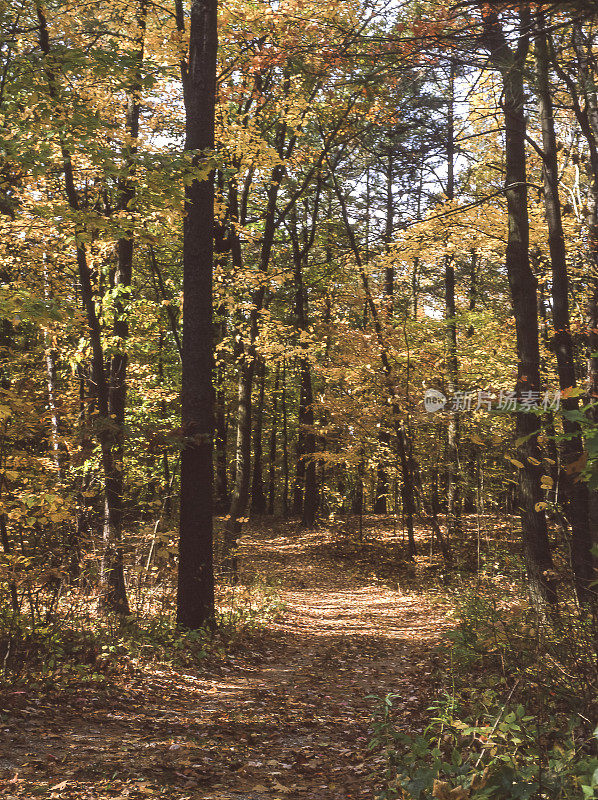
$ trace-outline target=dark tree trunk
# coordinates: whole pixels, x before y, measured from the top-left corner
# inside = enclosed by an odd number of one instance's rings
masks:
[[[103,535],[103,553],[101,571],[103,602],[108,609],[128,612],[123,567],[122,538],[123,532],[125,415],[127,398],[127,367],[128,361],[127,346],[129,335],[128,310],[128,293],[132,282],[134,247],[133,230],[127,230],[117,243],[117,267],[114,278],[115,301],[114,310],[113,340],[116,344],[116,352],[111,359],[109,377],[109,412],[115,428],[113,435],[113,451],[114,470],[107,480]],[[135,180],[137,143],[139,137],[140,99],[142,88],[142,67],[144,56],[147,8],[147,0],[140,0],[136,16],[137,32],[135,36],[135,48],[131,55],[134,61],[133,76],[127,91],[127,106],[126,131],[131,143],[125,147],[124,155],[124,177],[119,181],[117,209],[124,214],[132,208],[136,198],[136,184]]]
[[[408,552],[410,557],[415,556],[417,551],[414,533],[415,496],[414,485],[414,462],[408,448],[408,439],[402,417],[397,389],[397,381],[390,358],[383,325],[371,292],[369,282],[356,238],[349,217],[346,201],[333,172],[331,176],[340,206],[344,224],[359,271],[361,283],[366,296],[366,306],[370,311],[379,349],[379,354],[385,380],[391,411],[402,475],[402,490],[403,512],[407,526],[408,536]]]
[[[229,502],[227,467],[227,427],[225,381],[225,365],[223,359],[219,359],[216,364],[215,373],[216,384],[215,391],[215,513],[223,514],[228,510]],[[226,324],[225,311],[221,307],[219,315],[219,331],[221,340],[226,334]]]
[[[129,611],[125,584],[121,544],[122,530],[122,441],[123,429],[118,416],[125,397],[118,389],[126,359],[124,352],[117,353],[111,365],[110,379],[106,372],[101,326],[97,311],[86,247],[82,238],[76,246],[76,256],[81,295],[86,316],[92,354],[91,384],[96,398],[98,415],[97,436],[100,444],[101,460],[105,483],[103,538],[104,542],[100,580],[100,607],[126,615]],[[51,60],[51,48],[44,6],[37,0],[36,5],[40,48],[44,56],[44,72],[50,96],[56,100],[60,94]],[[71,156],[65,140],[61,134],[60,141],[65,192],[71,210],[78,213],[83,209],[76,185]],[[122,335],[121,310],[116,302],[115,315],[115,332],[118,337]],[[121,197],[131,176],[129,163],[124,184],[120,184]],[[139,70],[143,57],[142,44],[136,53]],[[143,42],[145,15],[140,21],[140,37]],[[128,116],[128,133],[132,133],[129,122],[135,119]],[[119,267],[121,255],[121,243],[125,238],[119,242]],[[117,387],[116,396],[112,394],[112,385]]]
[[[225,513],[229,506],[229,501],[227,467],[227,436],[226,403],[224,384],[224,368],[220,364],[216,369],[216,377],[217,383],[215,395],[215,507],[216,513]]]
[[[459,505],[460,484],[459,449],[459,421],[457,412],[449,411],[447,436],[447,536],[450,543],[462,532],[462,523]],[[455,269],[451,256],[445,256],[445,301],[447,386],[449,395],[453,397],[458,385],[458,369],[455,288]],[[454,128],[454,93],[455,71],[454,61],[451,60],[449,82],[447,141],[447,200],[454,201],[454,167],[455,151]]]
[[[581,23],[575,22],[573,26],[573,44],[577,59],[575,80],[563,67],[554,52],[551,53],[552,65],[568,87],[571,97],[573,109],[581,131],[588,145],[589,159],[587,168],[589,177],[587,222],[588,228],[588,290],[586,313],[587,341],[587,368],[586,399],[588,403],[595,403],[598,398],[598,184],[598,100],[596,90],[595,76],[592,64],[594,57],[591,38],[585,36]],[[590,530],[593,542],[598,544],[598,490],[591,490],[589,497]],[[594,421],[598,423],[598,408],[589,411]]]
[[[387,249],[392,242],[394,222],[394,200],[393,189],[394,167],[393,150],[389,149],[386,167],[386,214],[384,239]],[[388,509],[389,482],[387,469],[382,459],[377,465],[376,487],[373,511],[377,514],[386,514]],[[384,289],[387,321],[391,325],[394,311],[394,266],[386,266],[384,278]],[[382,420],[379,436],[379,441],[382,449],[385,453],[390,445],[390,433],[384,426],[384,420]]]
[[[186,188],[183,258],[183,350],[181,402],[182,410],[182,430],[185,441],[181,456],[181,495],[177,613],[177,623],[187,628],[196,629],[212,620],[214,612],[213,536],[213,465],[214,397],[212,374],[214,361],[213,322],[213,286],[214,181],[211,175],[203,181],[195,180]],[[191,7],[189,59],[182,69],[186,118],[185,150],[193,152],[195,166],[214,146],[216,85],[217,27],[217,0],[194,0]]]
[[[295,450],[295,473],[293,486],[292,516],[300,516],[302,512],[303,502],[303,495],[305,480],[305,461],[303,457],[304,447],[304,431],[299,422]],[[301,401],[301,382],[300,388],[299,405]],[[302,375],[300,369],[300,382]]]
[[[276,470],[277,454],[276,450],[277,442],[278,410],[278,399],[280,380],[280,364],[278,361],[276,365],[273,394],[272,403],[272,413],[269,450],[268,483],[268,514],[273,516],[275,507],[276,487]]]
[[[258,366],[259,394],[257,412],[255,415],[255,421],[253,437],[253,452],[254,456],[252,476],[251,493],[251,510],[253,514],[261,515],[265,513],[266,509],[266,496],[265,496],[262,470],[263,444],[262,440],[266,371],[264,359],[260,358]]]
[[[579,64],[579,72],[585,104],[583,111],[576,105],[576,112],[580,126],[589,144],[590,158],[590,182],[588,202],[588,238],[589,248],[588,293],[586,312],[587,342],[587,380],[586,393],[587,403],[598,404],[598,102],[595,71],[595,57],[592,46],[592,39],[584,36],[581,24],[577,22],[574,28],[574,42]],[[598,490],[594,489],[590,494],[589,508],[591,533],[594,543],[598,544]],[[598,425],[598,405],[589,412],[594,422]],[[580,118],[579,110],[586,118]]]
[[[294,213],[290,232],[293,251],[295,298],[295,313],[297,328],[300,333],[299,380],[298,428],[297,449],[297,466],[294,499],[294,513],[301,516],[301,525],[305,528],[311,528],[315,526],[318,498],[316,463],[314,456],[316,449],[316,437],[314,427],[313,388],[310,358],[307,351],[308,346],[302,337],[307,337],[309,330],[309,320],[308,299],[303,276],[303,269],[315,238],[321,185],[319,180],[317,190],[314,200],[311,230],[308,230],[307,216],[308,208],[306,203],[305,208],[306,219],[303,227],[301,244],[299,237],[296,215]]]
[[[417,549],[414,534],[414,529],[415,501],[413,459],[409,457],[407,439],[405,433],[403,421],[398,417],[398,408],[395,414],[395,429],[397,441],[397,447],[401,466],[402,482],[401,493],[403,514],[407,528],[408,544],[408,553],[411,558],[417,554]]]
[[[268,199],[264,222],[264,233],[260,255],[260,271],[262,278],[262,285],[254,292],[249,319],[249,341],[244,344],[241,339],[238,361],[239,367],[237,432],[235,478],[228,518],[225,528],[225,558],[229,560],[229,554],[233,552],[245,518],[249,498],[251,459],[252,391],[257,354],[256,344],[259,333],[259,315],[263,308],[266,294],[266,283],[264,279],[267,274],[276,230],[276,212],[279,187],[284,174],[284,167],[277,165],[273,169],[267,195]],[[238,235],[232,234],[237,252],[233,251],[233,263],[240,264],[242,260]],[[284,125],[279,135],[279,151],[282,157],[282,148],[286,133]],[[231,563],[233,575],[237,575],[234,556]],[[238,220],[238,211],[234,207],[232,216]]]
[[[283,517],[288,516],[289,510],[289,459],[288,436],[287,404],[286,399],[286,359],[284,359],[282,369],[282,397],[281,395],[283,445],[283,482],[282,505]]]
[[[252,358],[248,363],[241,354],[239,361],[239,369],[237,389],[237,421],[234,480],[228,517],[225,529],[224,557],[226,566],[231,567],[234,578],[237,572],[236,561],[234,554],[234,549],[241,530],[249,499],[251,460],[251,433],[253,376],[255,363]]]
[[[531,269],[529,254],[529,224],[527,198],[526,146],[526,129],[523,73],[529,42],[529,15],[523,6],[520,11],[520,31],[518,47],[514,52],[508,44],[495,12],[486,7],[484,33],[491,60],[501,72],[503,87],[503,105],[506,133],[505,159],[506,163],[505,188],[508,212],[508,236],[506,254],[506,265],[515,320],[518,361],[517,397],[520,402],[530,392],[540,393],[540,364],[536,280]],[[545,514],[542,505],[543,495],[541,487],[541,454],[537,439],[540,429],[538,418],[534,414],[518,411],[516,415],[516,435],[521,444],[519,448],[519,459],[523,466],[519,471],[520,509],[523,542],[530,594],[537,607],[554,606],[558,603]]]
[[[308,528],[314,528],[317,508],[317,499],[316,462],[313,456],[316,450],[316,439],[314,429],[313,390],[310,362],[308,356],[302,356],[300,360],[300,391],[298,417],[300,432],[299,458],[297,468],[303,478],[302,501],[299,510],[302,526]],[[304,289],[301,271],[301,264],[296,269],[295,279],[296,283],[296,308],[299,330],[306,332],[308,328],[307,307],[307,300]]]
[[[474,249],[471,250],[470,273],[470,277],[468,290],[469,300],[469,311],[475,311],[477,302],[478,290],[478,282],[477,269],[478,265],[477,260],[477,251]],[[466,334],[467,338],[471,338],[475,332],[474,326],[470,322]]]
[[[538,14],[538,31],[535,41],[537,91],[543,142],[543,176],[545,211],[549,234],[549,245],[552,273],[552,319],[554,330],[553,348],[556,353],[560,390],[576,387],[574,347],[570,327],[569,304],[569,282],[558,184],[559,178],[555,129],[549,72],[549,59],[543,16]],[[590,584],[593,578],[592,542],[589,524],[589,495],[587,483],[574,480],[574,476],[567,471],[567,466],[581,458],[584,449],[580,424],[563,417],[564,438],[561,448],[561,462],[565,469],[561,472],[560,481],[564,502],[565,515],[571,527],[571,557],[577,596],[581,604],[586,604],[592,595]],[[579,405],[578,398],[569,396],[561,402],[565,411],[578,411]]]
[[[300,424],[305,427],[304,447],[305,471],[305,476],[301,525],[309,530],[315,526],[318,496],[316,473],[316,462],[313,456],[316,450],[316,439],[314,431],[313,391],[310,365],[308,359],[302,359],[301,370]]]

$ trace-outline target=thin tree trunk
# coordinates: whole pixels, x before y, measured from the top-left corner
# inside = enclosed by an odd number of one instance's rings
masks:
[[[51,442],[52,454],[55,465],[58,481],[62,481],[62,468],[60,450],[60,420],[57,402],[57,376],[56,359],[57,353],[55,349],[51,344],[48,347],[48,338],[46,333],[46,350],[45,357],[47,378],[48,394],[48,408],[50,413],[51,431]]]
[[[107,479],[107,485],[103,532],[103,549],[100,579],[102,595],[101,602],[107,609],[129,613],[125,587],[122,546],[123,528],[124,462],[125,416],[127,393],[127,345],[129,334],[127,294],[132,282],[134,247],[133,231],[129,229],[119,240],[117,246],[117,265],[113,288],[115,292],[113,336],[117,352],[112,356],[109,373],[109,413],[114,425],[113,442],[113,471]],[[137,31],[134,38],[135,46],[131,55],[134,61],[133,74],[127,93],[126,135],[131,139],[124,151],[124,177],[119,181],[117,210],[124,215],[133,208],[136,198],[136,183],[135,179],[137,146],[139,136],[140,102],[142,87],[142,67],[144,56],[147,10],[147,0],[140,0],[136,16]],[[113,501],[107,501],[110,494]]]
[[[566,84],[570,92],[573,109],[581,131],[588,145],[589,154],[588,167],[589,186],[588,191],[588,209],[586,217],[588,229],[588,278],[586,316],[587,340],[587,365],[586,400],[588,404],[595,403],[598,397],[598,102],[594,72],[592,62],[594,57],[591,48],[591,39],[585,37],[582,25],[576,21],[573,26],[573,35],[572,39],[577,58],[577,77],[579,81],[579,87],[563,67],[552,49],[551,56],[552,64],[557,73]],[[591,490],[589,498],[590,531],[594,543],[598,544],[598,490]],[[589,411],[594,421],[598,423],[598,408]],[[582,107],[581,96],[584,102]]]
[[[477,279],[477,270],[478,266],[477,251],[473,249],[471,250],[470,273],[469,288],[468,292],[469,296],[469,311],[475,311],[477,302],[478,290]],[[470,324],[466,333],[467,338],[471,338],[475,332],[473,324]]]
[[[312,457],[316,449],[316,439],[314,429],[313,390],[310,362],[308,356],[302,356],[299,361],[300,381],[300,390],[298,416],[299,434],[297,474],[301,476],[302,482],[300,489],[301,498],[298,511],[301,515],[301,526],[307,528],[313,528],[315,524],[317,501],[316,460]],[[303,282],[302,271],[301,254],[298,253],[295,268],[296,306],[297,325],[300,331],[304,333],[308,332],[308,322],[307,299]]]
[[[215,370],[215,499],[215,511],[221,514],[225,513],[229,506],[228,478],[227,473],[227,429],[226,406],[225,377],[225,365],[224,360],[221,356],[217,358]],[[217,311],[219,336],[222,342],[226,334],[226,311],[222,305]]]
[[[261,357],[258,364],[259,395],[257,412],[255,416],[255,422],[253,436],[253,452],[254,458],[253,465],[251,491],[251,510],[253,514],[261,515],[265,513],[266,509],[266,498],[264,490],[263,476],[262,472],[263,468],[262,460],[263,456],[263,424],[266,370],[264,359]]]
[[[224,383],[224,369],[222,363],[216,367],[215,414],[215,508],[217,513],[223,513],[228,509],[229,503],[227,468],[227,433],[226,410],[226,401]]]
[[[587,403],[598,404],[598,100],[596,87],[595,62],[591,37],[585,41],[581,24],[577,22],[574,27],[574,43],[579,62],[579,69],[585,103],[585,125],[580,126],[589,143],[590,159],[590,184],[588,196],[588,221],[589,269],[586,311],[587,345],[587,378],[586,393]],[[594,543],[598,544],[598,490],[594,489],[590,494],[589,508],[591,533]],[[598,406],[589,411],[593,420],[598,425]]]
[[[287,404],[286,399],[286,359],[283,359],[282,370],[282,393],[281,398],[283,446],[283,479],[282,508],[283,516],[287,518],[289,511],[289,459],[288,436]]]
[[[449,411],[447,434],[447,538],[451,542],[461,535],[462,525],[460,511],[458,507],[460,490],[459,481],[460,474],[459,457],[459,420],[457,411]],[[453,397],[458,385],[458,370],[455,286],[455,271],[452,256],[445,256],[445,296],[447,387],[449,395]],[[455,152],[454,129],[454,98],[455,64],[451,58],[449,83],[447,141],[447,200],[454,201],[454,166]]]
[[[394,167],[393,150],[389,148],[386,169],[386,212],[384,240],[387,250],[392,241],[394,222],[394,204],[393,187]],[[388,507],[389,482],[387,469],[382,459],[377,465],[376,487],[373,511],[377,514],[387,514]],[[394,268],[391,264],[385,268],[384,283],[387,323],[392,324],[394,305]],[[384,421],[382,421],[379,436],[379,441],[383,452],[388,451],[390,444],[390,433],[384,426]]]
[[[105,546],[102,562],[100,606],[118,613],[129,614],[120,544],[120,535],[122,531],[122,464],[115,453],[115,438],[118,439],[118,429],[115,436],[115,423],[111,413],[111,385],[106,373],[100,321],[97,312],[86,248],[82,237],[76,237],[76,256],[82,299],[87,319],[92,355],[92,385],[96,396],[99,421],[98,432],[105,483],[104,522],[104,540]],[[44,70],[50,96],[58,102],[59,90],[50,60],[51,50],[46,17],[43,5],[36,0],[40,48],[44,56]],[[63,164],[64,186],[70,208],[75,212],[81,212],[82,208],[75,182],[71,156],[62,134],[59,139]]]
[[[256,344],[259,332],[259,315],[264,305],[266,286],[265,279],[254,294],[249,319],[249,340],[246,345],[240,344],[238,396],[237,434],[235,478],[228,517],[225,527],[225,559],[234,549],[246,514],[249,496],[251,461],[252,392],[257,353]],[[260,272],[263,278],[267,273],[276,231],[275,219],[279,186],[284,174],[284,167],[277,165],[272,172],[264,224],[264,234],[260,256]],[[232,234],[240,249],[235,260],[241,260],[239,236]],[[233,574],[237,574],[233,559],[232,566]],[[284,142],[284,127],[280,136]]]
[[[415,506],[413,460],[408,451],[406,433],[400,409],[396,379],[390,358],[383,327],[371,291],[367,274],[349,217],[345,198],[339,186],[330,161],[328,161],[331,171],[331,175],[350,245],[358,267],[362,286],[366,296],[366,304],[370,311],[379,349],[379,354],[384,374],[388,398],[391,408],[403,481],[402,488],[403,512],[407,526],[408,538],[408,553],[411,558],[416,554],[416,544],[414,534],[414,518]]]
[[[269,451],[268,482],[268,514],[273,516],[275,507],[276,487],[276,468],[277,454],[276,450],[277,442],[278,408],[278,399],[280,379],[280,364],[278,361],[276,364],[272,404],[272,412]]]

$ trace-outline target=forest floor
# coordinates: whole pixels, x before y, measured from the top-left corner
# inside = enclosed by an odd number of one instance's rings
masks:
[[[157,664],[113,680],[103,689],[82,685],[77,689],[23,693],[0,718],[0,796],[4,798],[53,798],[133,800],[157,796],[171,800],[335,800],[373,797],[372,756],[366,753],[375,701],[370,696],[399,692],[405,730],[420,730],[433,687],[434,646],[447,623],[446,606],[418,588],[419,570],[392,558],[403,549],[349,537],[323,530],[300,535],[296,522],[248,528],[240,550],[244,579],[257,575],[278,586],[281,611],[234,639],[225,654],[208,657],[196,671]]]

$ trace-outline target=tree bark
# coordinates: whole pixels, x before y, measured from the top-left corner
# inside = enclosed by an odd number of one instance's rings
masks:
[[[384,239],[387,250],[392,242],[394,222],[394,200],[393,189],[394,163],[392,147],[389,147],[386,169],[386,211]],[[388,509],[389,480],[386,467],[382,459],[377,465],[376,488],[373,509],[374,513],[386,515]],[[392,323],[394,308],[394,268],[391,264],[385,268],[384,283],[384,290],[386,309],[386,315],[388,324]],[[384,426],[384,420],[382,420],[379,436],[379,440],[382,450],[386,451],[390,445],[390,433]]]
[[[224,382],[224,366],[220,363],[216,368],[215,416],[215,509],[217,513],[225,513],[229,505],[227,466],[227,435],[226,402]]]
[[[508,214],[508,235],[506,253],[506,265],[515,320],[518,363],[516,394],[519,402],[530,392],[540,393],[540,363],[536,281],[531,268],[529,254],[529,228],[526,159],[526,128],[523,74],[529,43],[529,9],[523,6],[519,9],[520,21],[519,41],[515,52],[509,46],[495,11],[486,6],[483,11],[485,43],[490,53],[490,58],[501,73],[504,94],[503,105],[506,134],[505,159],[505,190]],[[530,595],[537,609],[556,606],[557,596],[545,514],[542,505],[543,496],[540,482],[541,468],[541,454],[537,439],[540,429],[538,419],[534,414],[519,410],[516,414],[516,433],[519,443],[519,459],[523,466],[519,471],[519,500],[524,550]]]
[[[289,460],[288,437],[287,403],[286,396],[286,359],[283,359],[282,370],[282,390],[281,399],[282,421],[283,447],[283,481],[282,504],[282,512],[284,517],[287,517],[289,512]]]
[[[195,179],[186,187],[183,256],[183,348],[181,401],[184,444],[181,456],[181,481],[177,621],[183,627],[196,629],[211,621],[214,613],[213,538],[213,466],[214,398],[212,379],[214,360],[213,324],[213,270],[214,182],[213,173],[204,180]],[[216,0],[193,0],[191,7],[189,55],[187,64],[183,64],[183,82],[186,118],[185,150],[193,153],[194,165],[198,167],[214,148],[216,85],[216,62],[218,41]]]
[[[97,312],[84,235],[78,229],[75,235],[76,257],[82,300],[86,316],[92,354],[91,361],[91,383],[97,402],[97,435],[100,445],[102,466],[105,480],[104,521],[103,537],[104,543],[100,581],[100,607],[123,614],[130,613],[125,584],[121,544],[122,528],[122,461],[118,461],[120,429],[111,414],[111,382],[106,372],[101,326]],[[44,7],[36,0],[40,49],[44,56],[44,71],[50,96],[56,103],[60,103],[60,91],[50,59],[51,47]],[[64,186],[69,206],[76,213],[83,209],[76,186],[71,154],[60,132],[59,140],[63,166]]]
[[[457,412],[449,411],[447,435],[447,537],[449,542],[453,542],[462,532],[462,522],[459,507],[460,482],[459,447],[459,420]],[[445,298],[447,385],[449,395],[453,397],[458,385],[458,369],[455,288],[455,270],[452,258],[448,254],[445,258]],[[454,176],[455,143],[454,134],[454,100],[455,64],[452,58],[450,62],[447,131],[447,200],[453,202],[455,193]]]
[[[553,348],[556,355],[560,390],[576,387],[574,347],[570,327],[569,302],[569,280],[558,183],[559,179],[555,125],[550,83],[548,50],[543,15],[538,13],[537,20],[538,31],[535,38],[535,52],[537,93],[542,133],[544,202],[549,235],[548,239],[552,273],[552,320],[554,331]],[[566,469],[568,465],[579,460],[584,450],[581,427],[578,423],[563,417],[564,438],[561,447],[561,463],[566,468],[560,472],[559,481],[564,499],[564,513],[571,527],[571,559],[577,596],[580,604],[586,604],[592,596],[590,585],[594,575],[591,537],[589,523],[589,495],[587,483],[576,480]],[[579,406],[578,398],[569,396],[561,401],[565,411],[577,411]]]
[[[268,482],[268,514],[273,516],[275,507],[276,487],[276,467],[277,455],[276,451],[277,441],[278,409],[278,399],[280,379],[280,364],[278,361],[276,364],[272,404],[272,412],[269,449]]]
[[[266,371],[265,362],[262,356],[258,363],[258,369],[259,391],[257,412],[255,416],[255,420],[253,436],[253,455],[254,457],[252,475],[251,494],[251,510],[253,514],[261,515],[265,513],[266,509],[266,498],[264,490],[263,473],[263,423]]]
[[[408,540],[408,554],[412,558],[417,551],[414,533],[415,496],[414,489],[414,468],[413,459],[408,451],[406,431],[402,417],[396,385],[396,378],[389,355],[389,350],[380,316],[370,288],[369,281],[350,219],[345,198],[340,188],[329,160],[331,175],[351,249],[355,258],[366,299],[366,306],[370,311],[379,349],[379,355],[385,379],[386,388],[391,409],[393,422],[402,474],[402,490],[403,512],[407,526]]]
[[[302,354],[299,359],[299,375],[300,379],[298,417],[297,467],[294,506],[294,512],[301,516],[301,526],[309,529],[315,526],[318,494],[316,475],[316,462],[313,456],[316,450],[316,439],[314,428],[313,389],[310,360],[307,354]],[[295,312],[298,331],[306,336],[309,328],[307,298],[303,277],[303,261],[309,249],[307,245],[301,250],[296,236],[292,237],[294,254]],[[307,348],[304,343],[301,349]]]

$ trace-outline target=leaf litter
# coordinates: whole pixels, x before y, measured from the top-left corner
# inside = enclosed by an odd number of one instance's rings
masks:
[[[250,528],[243,540],[240,554],[244,580],[258,574],[278,584],[284,611],[233,640],[228,653],[210,659],[196,674],[159,665],[144,668],[141,674],[115,676],[103,693],[90,686],[27,697],[24,707],[11,706],[0,719],[0,796],[9,800],[36,798],[75,800],[136,800],[153,797],[171,800],[302,800],[353,800],[372,797],[371,757],[367,752],[373,696],[394,692],[401,694],[406,728],[418,729],[433,689],[431,652],[448,622],[444,611],[418,591],[407,591],[376,578],[367,559],[361,560],[359,543],[343,549],[328,530],[300,534],[292,522]]]

